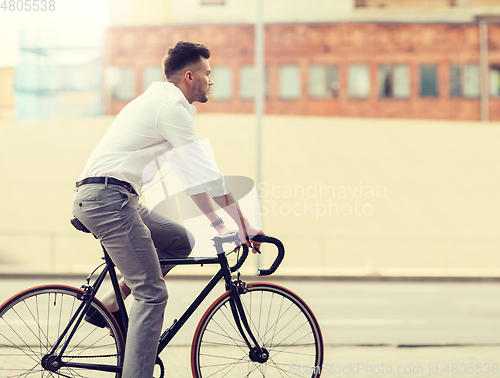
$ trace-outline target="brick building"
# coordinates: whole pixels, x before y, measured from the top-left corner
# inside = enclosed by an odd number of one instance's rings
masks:
[[[479,120],[500,120],[500,27],[495,16],[500,13],[500,0],[435,0],[415,1],[373,0],[334,2],[314,0],[306,2],[301,1],[284,16],[277,7],[265,10],[266,114],[281,114]],[[181,39],[202,42],[211,48],[214,85],[209,103],[196,105],[203,112],[253,113],[253,95],[254,27],[247,12],[235,12],[235,0],[218,1],[190,0],[183,4],[195,13],[183,12],[178,1],[161,2],[150,0],[152,5],[164,4],[163,8],[156,8],[153,24],[148,24],[143,8],[141,16],[118,17],[112,6],[112,26],[107,30],[104,56],[106,97],[105,112],[114,115],[129,101],[144,91],[153,80],[164,80],[159,63],[167,49]],[[250,10],[255,1],[248,4]]]

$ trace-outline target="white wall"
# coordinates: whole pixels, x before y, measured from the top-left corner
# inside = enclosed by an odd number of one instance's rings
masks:
[[[500,223],[500,123],[313,117],[265,116],[263,131],[263,189],[264,231],[282,239],[287,249],[287,259],[280,270],[282,274],[395,275],[461,275],[498,276],[500,272],[500,238],[498,234]],[[99,262],[100,247],[92,237],[72,229],[69,222],[73,186],[89,155],[114,117],[99,117],[17,124],[13,121],[0,121],[0,209],[0,272],[17,270],[52,271],[86,271]],[[224,174],[255,177],[255,121],[252,115],[236,115],[198,114],[195,119],[201,138],[210,138],[217,162]],[[370,187],[380,187],[378,196],[369,194]],[[268,263],[273,254],[268,252],[262,259]],[[253,273],[255,260],[249,266]],[[199,268],[197,274],[209,271]]]

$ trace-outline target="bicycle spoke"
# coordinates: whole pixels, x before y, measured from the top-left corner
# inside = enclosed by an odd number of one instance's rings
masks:
[[[200,355],[200,356],[215,357],[227,360],[232,360],[234,364],[234,361],[240,361],[243,359],[241,358],[236,358],[225,356],[219,355],[201,354]],[[207,367],[220,366],[220,364],[216,364],[212,365],[204,365],[204,367]]]
[[[79,378],[100,377],[113,378],[117,373],[92,370],[62,366],[56,372],[45,370],[41,365],[42,358],[54,358],[62,349],[67,344],[66,352],[61,356],[63,363],[78,359],[84,363],[90,363],[97,366],[101,364],[121,366],[124,346],[119,329],[112,324],[111,316],[99,309],[108,324],[111,324],[109,328],[101,328],[93,326],[81,319],[79,324],[75,323],[76,329],[70,329],[66,332],[68,324],[73,318],[78,322],[78,317],[74,317],[76,312],[82,310],[81,290],[59,285],[44,285],[21,293],[0,308],[0,326],[2,327],[0,335],[0,359],[14,359],[16,366],[0,367],[0,377],[17,378],[47,378],[52,377]],[[52,356],[47,355],[55,345],[59,345]],[[97,308],[97,303],[92,303],[91,308]]]
[[[273,353],[274,357],[275,356],[281,353],[286,349],[291,347],[295,345],[293,342],[292,344],[288,345],[284,348],[276,353]],[[297,340],[298,341],[302,340],[303,338],[308,336],[310,335],[306,335]],[[301,355],[305,356],[308,354],[302,354]],[[315,345],[312,343],[308,345]],[[313,356],[313,354],[310,354],[310,356]],[[280,344],[276,345],[279,346],[279,345]],[[274,352],[274,347],[273,350]],[[307,345],[306,343],[305,345]]]
[[[12,344],[11,345],[21,351],[27,356],[33,360],[37,363],[41,362],[32,357],[37,354],[32,350],[23,339],[10,325],[6,320],[2,318],[7,325],[9,326],[16,336],[18,336],[21,341],[28,347],[31,353],[25,352],[22,348],[17,346],[14,342],[9,339],[4,335],[1,336]]]
[[[220,304],[211,306],[211,310],[201,322],[201,328],[195,337],[194,356],[195,376],[199,378],[245,377],[254,378],[270,376],[284,378],[299,376],[316,378],[319,372],[300,373],[289,371],[293,363],[302,366],[321,366],[323,353],[320,332],[307,307],[305,306],[285,289],[272,284],[261,283],[247,286],[248,292],[239,296],[252,333],[261,347],[268,351],[268,357],[262,358],[255,349],[251,351],[242,346],[234,347],[232,339],[240,340],[241,336],[228,309],[230,299],[229,295],[219,298]],[[245,356],[241,357],[242,349],[245,349]]]
[[[243,360],[246,356],[230,364],[227,364],[227,366],[219,370],[208,376],[207,377],[207,378],[211,377],[216,374],[229,367],[231,367],[229,371],[225,373],[223,377],[224,377],[233,369],[237,366],[236,364],[241,361],[243,361]]]
[[[235,345],[239,347],[242,351],[246,353],[247,352],[244,348],[240,346],[236,343],[236,339],[230,336],[218,322],[214,318],[214,323],[218,325],[220,329],[224,332],[229,339],[234,342]],[[222,313],[228,324],[230,324],[233,329],[236,333],[238,335],[239,335],[239,331],[237,329],[235,325],[233,325],[233,322],[229,320],[229,319],[224,312],[223,310]],[[243,341],[241,338],[237,341]]]
[[[234,344],[230,344],[218,342],[216,342],[202,341],[202,343],[214,345],[225,346],[234,346]],[[241,345],[242,347],[246,347],[246,345]]]
[[[306,324],[306,322],[300,326],[297,330],[293,330],[293,331],[274,346],[275,348],[281,345],[282,342],[288,337],[294,334],[299,329],[304,325]],[[309,336],[309,334],[307,334],[303,336],[299,339],[299,341],[303,339],[305,337]],[[290,344],[293,345],[294,345],[294,343]],[[289,344],[288,348],[290,346]]]
[[[37,366],[36,365],[28,371],[25,371],[25,369],[12,369],[15,370],[21,370],[24,372],[22,373],[17,375],[13,375],[5,377],[6,378],[7,378],[26,377],[31,374],[33,373],[31,372],[37,373],[43,371],[41,370],[34,371]]]
[[[272,365],[269,366],[274,366],[277,371],[279,372],[282,377],[284,377],[285,376],[281,373],[285,373],[286,376],[291,376],[291,372],[288,371],[278,366],[279,365],[275,363],[271,357],[271,359]],[[288,364],[287,366],[289,366]]]

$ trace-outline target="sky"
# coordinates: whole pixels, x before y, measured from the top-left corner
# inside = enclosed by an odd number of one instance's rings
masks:
[[[19,41],[19,31],[34,33],[38,30],[50,30],[53,39],[52,43],[68,45],[75,47],[82,45],[94,45],[98,43],[103,29],[108,23],[109,16],[108,0],[21,0],[11,1],[7,0],[5,6],[0,8],[0,67],[11,67],[16,65],[18,59]],[[40,5],[40,11],[28,10],[27,3],[33,5],[33,1]],[[41,11],[45,1],[47,8],[50,4],[54,4],[54,10]],[[12,4],[9,11],[9,3],[18,5],[15,10]],[[5,1],[0,0],[0,7]]]

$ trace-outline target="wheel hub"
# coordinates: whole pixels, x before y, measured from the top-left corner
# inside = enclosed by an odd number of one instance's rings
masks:
[[[60,369],[61,365],[61,361],[60,361],[59,357],[51,355],[47,355],[42,358],[42,366],[45,370],[49,370],[50,371],[55,372]]]
[[[264,348],[263,347],[260,353],[258,349],[258,348],[255,347],[250,350],[249,355],[251,361],[255,362],[264,363],[268,360],[269,356],[269,355],[268,351]]]

